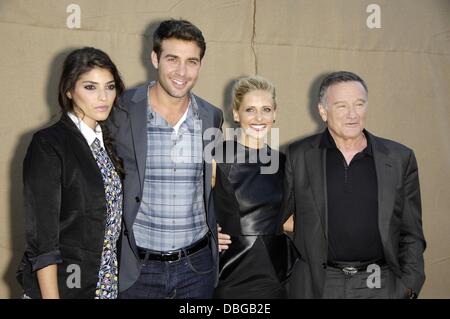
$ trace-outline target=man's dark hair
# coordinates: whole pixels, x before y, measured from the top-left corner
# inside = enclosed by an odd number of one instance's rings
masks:
[[[351,72],[345,71],[339,71],[331,73],[325,77],[321,83],[319,91],[319,102],[324,106],[326,106],[325,95],[327,88],[335,84],[343,82],[348,82],[355,81],[361,83],[365,90],[368,95],[368,88],[365,82],[362,78],[355,74]]]
[[[170,19],[162,22],[155,31],[153,35],[153,50],[157,55],[158,61],[160,58],[162,41],[168,39],[173,38],[181,40],[190,41],[195,41],[200,49],[200,60],[202,60],[206,50],[206,44],[203,36],[201,31],[194,25],[190,22],[185,20],[180,20]]]

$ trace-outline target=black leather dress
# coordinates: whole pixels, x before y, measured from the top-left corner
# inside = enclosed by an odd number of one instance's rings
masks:
[[[283,183],[285,159],[284,155],[267,147],[258,151],[246,147],[234,141],[228,141],[224,143],[222,162],[217,164],[214,192],[215,209],[217,220],[222,228],[222,232],[230,235],[232,242],[228,250],[223,251],[220,256],[219,277],[219,282],[215,292],[215,298],[287,298],[284,282],[289,276],[297,257],[297,253],[289,237],[282,232],[282,219],[281,206],[283,194]],[[262,174],[261,168],[275,167],[278,160],[278,167],[273,174]],[[245,162],[241,163],[244,156]]]

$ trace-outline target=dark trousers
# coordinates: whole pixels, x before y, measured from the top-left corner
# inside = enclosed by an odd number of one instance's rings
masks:
[[[406,288],[390,269],[387,265],[385,265],[380,267],[380,278],[379,287],[373,287],[373,277],[369,278],[373,273],[364,271],[360,271],[356,274],[350,275],[345,274],[342,270],[335,268],[327,267],[325,284],[323,294],[323,299],[399,299],[406,298]]]
[[[210,248],[207,246],[197,252],[173,262],[169,261],[152,261],[148,260],[143,262],[140,275],[137,281],[128,289],[119,294],[119,299],[204,299],[211,298],[213,293],[215,276],[215,269]]]

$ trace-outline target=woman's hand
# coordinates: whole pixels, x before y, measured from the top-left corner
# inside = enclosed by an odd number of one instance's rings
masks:
[[[218,246],[219,252],[220,252],[229,248],[229,246],[227,245],[231,244],[231,238],[228,234],[222,233],[221,232],[222,229],[219,224],[217,224],[218,236]]]
[[[291,215],[286,221],[283,226],[283,230],[286,232],[291,232],[291,234],[294,230],[294,222],[293,215]]]

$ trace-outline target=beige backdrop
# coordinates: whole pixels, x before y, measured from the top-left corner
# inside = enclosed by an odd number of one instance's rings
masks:
[[[171,17],[188,19],[201,28],[207,41],[207,52],[195,92],[228,112],[230,85],[237,76],[257,73],[271,79],[277,87],[280,105],[277,124],[280,128],[280,139],[283,144],[316,132],[322,128],[316,110],[316,94],[320,79],[328,72],[344,69],[356,72],[368,82],[370,93],[370,117],[367,129],[378,135],[396,140],[414,149],[419,163],[423,205],[423,223],[428,246],[425,256],[427,278],[421,296],[425,298],[450,298],[450,193],[447,188],[450,177],[450,148],[448,143],[450,115],[450,4],[449,0],[234,0],[129,0],[125,1],[101,0],[0,0],[0,113],[0,136],[1,142],[0,165],[0,298],[19,297],[20,290],[13,277],[24,246],[21,173],[23,157],[33,132],[47,125],[58,116],[56,89],[62,61],[70,49],[82,46],[95,46],[108,52],[117,65],[129,88],[155,76],[149,62],[152,33],[159,21]],[[67,8],[73,2],[81,8],[81,28],[69,29]],[[372,3],[380,6],[381,28],[370,28],[374,13],[366,8]]]

